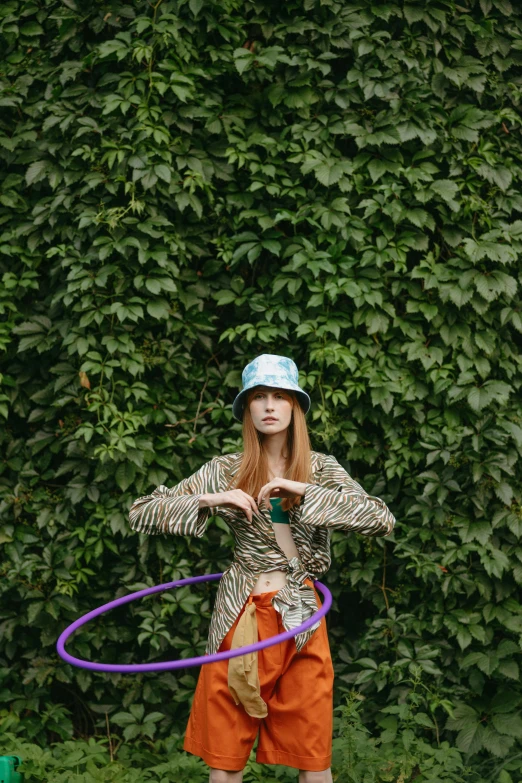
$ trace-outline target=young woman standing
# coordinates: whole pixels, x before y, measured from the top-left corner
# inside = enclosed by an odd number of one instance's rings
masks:
[[[210,516],[218,513],[228,524],[235,540],[234,558],[220,579],[205,654],[243,646],[299,626],[322,604],[312,582],[329,570],[331,529],[353,531],[368,536],[390,535],[396,520],[382,499],[367,494],[332,456],[311,450],[305,418],[311,399],[299,386],[296,363],[282,355],[262,354],[247,365],[242,374],[243,388],[233,403],[233,415],[243,423],[244,452],[216,456],[192,475],[170,489],[163,485],[133,503],[129,513],[131,528],[139,532],[203,536]],[[201,666],[184,741],[184,749],[203,758],[210,768],[209,783],[241,783],[244,768],[259,731],[256,759],[259,763],[287,765],[299,769],[299,783],[332,783],[331,760],[333,716],[333,668],[324,618],[306,631],[285,642],[254,653]]]

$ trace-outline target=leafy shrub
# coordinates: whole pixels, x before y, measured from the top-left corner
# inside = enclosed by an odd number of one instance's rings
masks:
[[[36,781],[59,783],[95,783],[99,781],[119,783],[138,783],[143,780],[159,783],[208,783],[208,767],[198,758],[184,754],[173,755],[167,763],[157,763],[149,758],[147,763],[139,766],[113,761],[111,762],[106,740],[90,738],[87,742],[79,739],[55,744],[50,748],[45,749],[8,734],[2,737],[3,752],[12,754],[15,747],[23,762],[20,769],[28,783]]]
[[[96,783],[100,781],[115,783],[139,783],[143,780],[158,783],[208,783],[208,768],[200,758],[180,752],[181,742],[179,737],[158,742],[151,748],[143,748],[133,743],[122,747],[119,759],[111,758],[112,753],[107,739],[76,740],[53,744],[50,748],[42,748],[35,744],[24,741],[15,735],[8,733],[1,736],[0,755],[17,753],[23,759],[20,769],[28,783],[37,781],[59,783]],[[296,781],[297,771],[278,765],[269,766],[256,764],[253,751],[244,771],[244,783],[270,783]],[[166,757],[168,761],[157,763],[160,756]]]
[[[334,751],[337,762],[336,767],[340,770],[339,779],[348,783],[384,783],[388,781],[403,781],[415,780],[419,783],[467,783],[477,779],[470,768],[464,765],[461,752],[444,740],[439,746],[432,746],[414,732],[416,726],[426,726],[430,720],[426,713],[415,713],[407,702],[383,709],[384,717],[380,725],[385,727],[380,736],[375,739],[369,736],[368,730],[362,723],[359,711],[361,704],[361,694],[355,693],[346,698],[346,704],[335,709],[341,713],[341,735],[334,740]]]

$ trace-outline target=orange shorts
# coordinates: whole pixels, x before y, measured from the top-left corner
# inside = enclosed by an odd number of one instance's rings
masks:
[[[319,627],[301,651],[297,652],[294,638],[258,651],[258,668],[262,697],[267,704],[268,716],[262,719],[249,716],[241,703],[236,705],[228,687],[228,659],[201,666],[184,740],[183,749],[202,758],[209,767],[231,771],[244,769],[259,730],[256,762],[266,764],[280,764],[305,770],[318,771],[328,769],[331,763],[333,720],[333,670],[325,618],[321,618]],[[285,632],[280,615],[270,603],[277,590],[253,596],[256,606],[259,640]],[[219,651],[229,650],[236,625],[243,609],[220,645]],[[318,607],[322,601],[315,590]],[[305,581],[313,587],[311,580]]]

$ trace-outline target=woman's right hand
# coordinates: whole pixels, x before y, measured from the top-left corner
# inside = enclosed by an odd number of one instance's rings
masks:
[[[244,511],[249,521],[252,522],[252,515],[253,511],[259,511],[255,499],[242,490],[238,489],[233,490],[217,493],[205,493],[200,496],[200,508],[206,507],[225,506],[234,506],[239,508]]]

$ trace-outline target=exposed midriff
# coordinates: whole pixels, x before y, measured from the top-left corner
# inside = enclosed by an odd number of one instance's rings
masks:
[[[286,573],[281,570],[273,570],[268,572],[264,572],[260,574],[251,592],[254,595],[281,589],[287,582]],[[288,559],[295,557],[300,557],[292,536],[290,525],[285,523],[272,522],[273,527],[277,543],[284,552]]]

